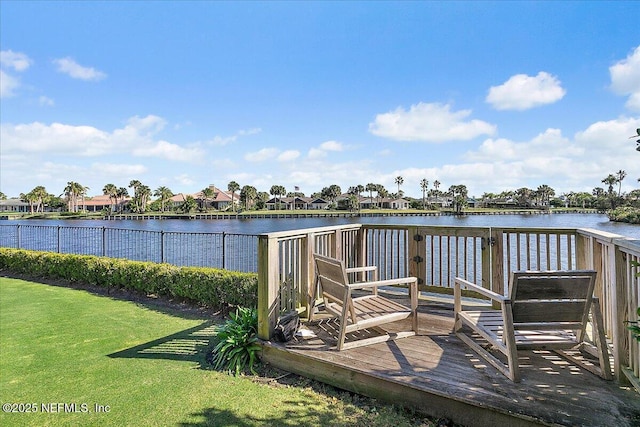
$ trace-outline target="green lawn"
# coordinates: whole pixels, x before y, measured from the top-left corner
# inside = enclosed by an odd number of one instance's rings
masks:
[[[250,426],[349,425],[372,426],[395,425],[402,426],[427,425],[425,420],[402,411],[307,381],[298,382],[295,386],[266,385],[255,377],[233,377],[208,369],[205,357],[215,332],[215,323],[201,315],[187,315],[182,312],[95,295],[86,291],[0,277],[0,401],[3,405],[0,421],[1,426],[59,426],[64,425],[135,426]],[[7,404],[13,404],[12,410],[33,411],[29,413],[5,413]]]

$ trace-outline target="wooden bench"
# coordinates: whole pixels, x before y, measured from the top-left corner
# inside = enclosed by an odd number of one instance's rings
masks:
[[[455,279],[454,298],[455,332],[457,336],[493,366],[513,381],[518,383],[521,379],[517,350],[549,349],[554,351],[586,369],[607,379],[612,378],[608,351],[598,299],[593,296],[596,272],[589,270],[573,271],[514,272],[510,280],[508,298],[459,278]],[[500,305],[501,310],[463,310],[461,298],[462,286],[487,297]],[[464,326],[469,327],[473,333],[481,336],[493,348],[504,354],[507,360],[506,365],[477,342],[473,336],[464,332]],[[599,368],[589,363],[584,363],[584,359],[573,357],[564,351],[571,349],[586,350],[598,358]],[[593,320],[593,338],[595,348],[586,341],[590,312]]]
[[[339,333],[337,339],[337,349],[341,350],[415,335],[418,329],[417,314],[418,297],[417,278],[413,277],[385,280],[364,281],[353,283],[349,283],[348,274],[369,271],[373,267],[345,268],[343,261],[321,255],[315,254],[314,258],[316,269],[316,288],[320,288],[325,310],[329,313],[337,317],[339,324]],[[409,285],[410,307],[382,296],[378,292],[379,286]],[[412,330],[392,334],[379,328],[380,325],[405,319],[412,317]],[[346,342],[346,334],[364,329],[375,329],[380,335]],[[371,294],[355,297],[351,294],[355,290],[370,290]],[[314,311],[312,307],[310,317],[312,319]]]

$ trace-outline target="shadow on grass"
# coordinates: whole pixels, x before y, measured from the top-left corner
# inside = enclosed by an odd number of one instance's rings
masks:
[[[335,411],[330,409],[320,410],[309,407],[309,402],[302,399],[297,400],[286,400],[279,403],[284,407],[279,415],[266,419],[246,414],[241,415],[229,410],[225,410],[214,408],[207,408],[200,412],[191,414],[192,417],[197,417],[199,421],[178,423],[179,426],[184,427],[216,426],[217,427],[232,426],[236,427],[263,426],[341,426],[345,425],[345,420],[338,420]],[[371,425],[368,423],[363,423],[363,419],[358,421],[357,425]],[[366,413],[363,417],[367,417]]]
[[[206,321],[199,325],[134,347],[110,354],[107,356],[113,358],[166,359],[193,362],[198,363],[200,369],[212,369],[210,364],[207,363],[206,358],[207,350],[213,347],[215,339],[217,327],[215,321]]]

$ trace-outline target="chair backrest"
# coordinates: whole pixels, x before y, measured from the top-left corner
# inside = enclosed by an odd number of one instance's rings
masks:
[[[554,271],[514,272],[511,278],[510,289],[510,297],[512,308],[514,327],[518,328],[517,324],[527,323],[546,324],[550,327],[554,324],[565,324],[569,323],[586,325],[590,308],[595,282],[596,272],[592,270],[576,270],[574,271]]]
[[[344,263],[340,260],[316,254],[314,254],[314,258],[316,266],[316,270],[318,281],[323,293],[323,297],[328,298],[333,302],[342,305],[347,292],[348,281],[345,270]]]

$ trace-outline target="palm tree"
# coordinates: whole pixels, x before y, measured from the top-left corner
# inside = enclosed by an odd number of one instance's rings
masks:
[[[550,198],[555,195],[555,191],[550,187],[548,185],[544,184],[544,185],[539,186],[537,190],[536,191],[540,198],[543,205],[548,206],[549,204]]]
[[[615,175],[611,174],[610,174],[605,178],[601,181],[601,182],[608,186],[608,194],[611,196],[613,193],[613,187],[618,181]]]
[[[190,195],[189,194],[181,205],[180,208],[184,213],[189,213],[194,211],[197,207],[197,203],[193,196]]]
[[[426,204],[425,195],[428,188],[428,184],[429,184],[428,180],[427,180],[423,178],[420,182],[420,186],[422,191],[422,195],[423,209],[427,210],[426,209]]]
[[[438,182],[437,178],[433,183],[434,188],[435,190],[436,204],[438,204],[439,187],[441,184],[439,180]]]
[[[286,194],[286,190],[284,186],[278,185],[273,185],[270,189],[270,194],[274,196],[276,196],[277,206],[278,211],[280,208],[280,197],[277,196],[282,196]]]
[[[125,198],[129,196],[127,188],[123,187],[119,187],[116,193],[116,203],[119,207],[120,212],[122,212],[123,208],[123,202]]]
[[[89,188],[85,187],[80,184],[76,182],[70,181],[67,185],[64,190],[64,195],[67,197],[68,209],[69,212],[78,212],[78,198],[82,197],[84,201],[84,196]]]
[[[159,197],[161,205],[161,211],[163,212],[165,211],[165,207],[166,201],[168,201],[173,195],[172,191],[168,188],[164,186],[159,186],[155,191],[153,195],[156,197]]]
[[[377,202],[379,207],[382,199],[386,198],[389,194],[385,187],[381,184],[377,184],[376,187],[377,197],[378,201]]]
[[[34,207],[36,203],[36,198],[35,193],[34,195],[32,191],[28,193],[21,193],[19,196],[22,201],[29,203],[30,209],[30,213],[33,214],[34,212]]]
[[[602,183],[606,184],[608,187],[608,194],[610,201],[611,209],[615,209],[615,201],[613,187],[618,181],[617,177],[613,174],[609,174],[606,178],[602,180]]]
[[[523,187],[515,191],[515,199],[517,204],[522,207],[529,207],[531,204],[531,199],[533,192],[534,191],[530,189],[525,187]]]
[[[207,187],[201,191],[203,199],[203,208],[206,212],[207,208],[207,203],[209,199],[213,199],[215,198],[215,194],[214,190],[210,187]]]
[[[240,193],[240,197],[241,201],[243,201],[247,210],[251,209],[252,202],[257,196],[257,190],[255,187],[248,185],[244,185],[246,186],[243,186]]]
[[[104,195],[105,195],[109,196],[111,211],[112,213],[114,210],[114,205],[117,204],[117,187],[113,184],[106,184],[103,188],[102,190]]]
[[[237,191],[241,188],[239,184],[235,181],[232,181],[228,183],[228,187],[227,188],[231,195],[232,203],[231,201],[232,207],[232,209],[235,213],[235,205],[234,200],[235,192]]]
[[[467,197],[468,193],[466,185],[454,185],[449,188],[448,192],[451,196],[453,198],[454,208],[457,213],[460,213],[467,204]]]
[[[403,195],[401,192],[400,187],[404,182],[404,180],[402,176],[398,176],[395,178],[395,182],[398,186],[398,195],[399,199]]]
[[[621,186],[622,182],[627,175],[626,171],[622,170],[619,170],[616,174],[616,180],[619,185],[618,196],[619,197],[621,197]]]

